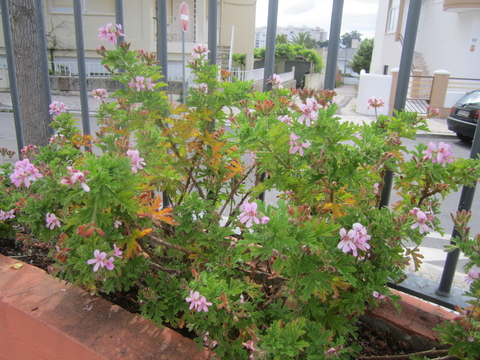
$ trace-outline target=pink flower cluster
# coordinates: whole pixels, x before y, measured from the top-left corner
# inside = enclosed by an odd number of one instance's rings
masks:
[[[300,155],[301,156],[305,155],[304,154],[303,148],[306,148],[310,147],[310,144],[305,142],[303,143],[297,142],[296,140],[300,139],[300,136],[298,136],[292,132],[290,135],[290,142],[289,140],[290,149],[289,154],[294,154],[298,151]]]
[[[468,272],[466,278],[465,276],[465,281],[468,283],[473,283],[476,279],[480,278],[480,271],[477,271],[473,269],[470,269]]]
[[[418,227],[419,229],[420,234],[423,234],[424,232],[428,232],[432,231],[426,224],[427,221],[430,222],[434,220],[434,216],[433,216],[432,212],[424,212],[422,211],[418,208],[413,208],[409,213],[417,217],[417,222],[411,226],[411,229],[414,229]]]
[[[190,307],[189,308],[190,310],[194,309],[198,312],[205,311],[203,312],[208,312],[208,306],[211,306],[212,304],[211,302],[207,302],[205,297],[200,295],[198,291],[193,292],[191,289],[190,293],[190,297],[187,297],[185,300],[190,303]]]
[[[30,187],[31,183],[37,179],[43,177],[43,176],[39,171],[34,165],[30,163],[29,158],[16,162],[14,172],[10,176],[11,180],[16,187],[20,187],[23,182],[27,188]]]
[[[437,151],[435,142],[429,142],[428,149],[422,152],[422,153],[426,155],[422,158],[422,161],[426,161],[432,159],[432,163],[441,163],[444,168],[447,163],[453,163],[454,159],[453,154],[451,150],[452,149],[451,145],[443,142],[439,142],[438,149]]]
[[[382,295],[376,291],[373,292],[373,297],[379,301],[379,302],[383,300],[383,301],[387,302],[390,301],[390,297]]]
[[[203,44],[197,44],[193,49],[193,51],[191,55],[194,59],[198,59],[199,58],[203,55],[210,52],[210,50],[208,50],[207,46]]]
[[[136,150],[129,149],[126,153],[129,158],[130,158],[132,167],[131,168],[134,173],[137,173],[137,169],[143,169],[143,166],[146,165],[144,161],[144,159],[139,156],[139,152],[140,151]]]
[[[374,109],[380,108],[385,106],[385,103],[382,98],[378,98],[378,99],[373,96],[367,101],[367,110],[373,107]]]
[[[93,95],[95,99],[100,99],[108,97],[107,90],[102,88],[98,88],[100,89],[94,89],[92,92]]]
[[[318,118],[318,112],[317,114],[318,107],[318,103],[315,99],[311,98],[307,98],[305,103],[303,103],[299,104],[300,112],[302,112],[302,115],[298,118],[298,122],[303,123],[304,120],[306,126],[310,126],[311,125],[311,121],[316,121]]]
[[[47,213],[46,218],[46,227],[50,228],[50,230],[53,230],[55,227],[56,225],[59,229],[61,226],[61,224],[59,220],[54,213]]]
[[[94,259],[87,260],[87,264],[91,265],[95,264],[94,265],[93,271],[95,272],[104,267],[105,267],[109,270],[113,270],[114,268],[114,257],[109,257],[111,258],[107,259],[107,255],[105,252],[101,252],[97,248],[94,252]],[[114,253],[113,255],[119,258],[121,258],[122,252],[114,243]]]
[[[325,353],[326,356],[330,358],[334,357],[338,357],[339,352],[343,349],[343,345],[339,345],[336,347],[332,347],[323,353]]]
[[[239,216],[239,220],[241,223],[245,223],[246,227],[249,228],[251,227],[253,222],[258,225],[259,223],[266,224],[270,219],[266,216],[262,216],[257,210],[258,206],[256,202],[249,203],[247,199],[241,206],[241,210],[243,211]]]
[[[434,117],[439,115],[439,109],[437,108],[431,108],[430,105],[427,105],[426,110],[427,108],[427,118],[429,118]]]
[[[366,242],[372,238],[368,235],[365,227],[359,223],[355,223],[352,230],[347,233],[345,228],[340,229],[340,235],[342,239],[338,245],[337,248],[342,250],[345,254],[351,251],[356,258],[358,255],[357,249],[365,251],[370,248],[370,245]]]
[[[151,76],[146,79],[144,77],[140,76],[136,76],[136,78],[131,80],[129,84],[128,84],[130,88],[136,88],[136,91],[145,91],[149,90],[153,91],[155,85],[156,84],[152,83]]]
[[[273,74],[268,80],[267,78],[267,83],[271,83],[272,85],[272,89],[283,89],[283,84],[282,86],[283,80],[279,75],[275,74]]]
[[[254,345],[254,341],[253,340],[249,340],[245,342],[242,342],[242,344],[244,347],[252,352],[249,357],[249,359],[253,359],[255,358],[254,355],[255,349]]]
[[[278,120],[287,124],[288,125],[292,125],[293,123],[292,118],[290,116],[286,115],[282,116],[278,116],[277,119]]]
[[[0,210],[0,220],[4,220],[13,219],[15,217],[13,208],[12,210],[11,210],[7,212],[2,211],[4,210]]]
[[[65,184],[70,186],[75,184],[76,182],[80,182],[81,185],[84,190],[84,191],[89,192],[90,190],[89,186],[86,183],[85,175],[89,173],[88,172],[84,174],[83,172],[74,169],[73,166],[68,166],[67,169],[70,174],[70,176],[64,177],[60,180],[61,184]]]
[[[121,36],[125,36],[126,35],[122,33],[122,25],[120,24],[116,24],[116,26],[117,30],[115,31],[109,28],[113,25],[109,22],[106,26],[98,28],[99,32],[98,39],[103,40],[105,39],[106,41],[115,45],[117,41],[117,37]]]
[[[61,102],[53,101],[49,106],[50,109],[49,112],[52,115],[59,115],[62,113],[67,111],[68,107],[67,108],[63,102]]]

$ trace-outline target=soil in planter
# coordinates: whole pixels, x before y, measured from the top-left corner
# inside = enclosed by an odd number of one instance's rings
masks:
[[[352,338],[349,339],[349,344],[354,343],[362,347],[361,353],[354,359],[363,358],[367,358],[371,356],[383,356],[407,354],[411,352],[410,346],[407,342],[395,340],[391,333],[380,331],[359,321],[356,325],[358,330],[356,339]],[[14,258],[42,269],[48,272],[48,267],[53,264],[52,260],[48,258],[49,249],[36,246],[24,247],[22,243],[9,239],[0,239],[0,253],[6,256]],[[133,288],[126,292],[117,291],[111,294],[99,293],[100,296],[132,313],[140,313],[140,305],[137,299],[138,288]],[[172,329],[187,337],[193,339],[193,333],[185,329]]]

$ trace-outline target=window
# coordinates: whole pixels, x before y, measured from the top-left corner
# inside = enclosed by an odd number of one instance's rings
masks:
[[[397,28],[398,21],[400,9],[400,0],[391,0],[390,2],[390,6],[389,10],[387,28],[387,32],[396,32]]]
[[[115,14],[115,7],[114,0],[81,0],[81,4],[82,12],[88,14]],[[51,13],[73,13],[73,0],[51,0]]]

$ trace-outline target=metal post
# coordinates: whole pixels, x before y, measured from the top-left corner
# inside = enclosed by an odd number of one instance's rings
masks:
[[[90,135],[91,132],[90,127],[88,99],[86,79],[86,75],[85,54],[84,45],[83,28],[82,15],[81,0],[74,0],[74,11],[75,29],[77,53],[78,74],[79,78],[80,92],[81,105],[83,129],[84,133]]]
[[[187,92],[186,85],[186,69],[185,50],[185,33],[186,32],[182,31],[182,80],[183,78],[182,85],[182,103],[185,104],[186,96],[186,90]]]
[[[157,0],[157,58],[162,69],[162,74],[164,77],[163,81],[168,84],[168,63],[167,30],[167,7],[166,0]],[[164,87],[158,90],[166,90],[166,87]]]
[[[45,30],[44,21],[44,17],[43,4],[42,0],[35,0],[35,7],[36,21],[38,32],[38,44],[40,56],[40,61],[42,81],[43,81],[44,93],[45,102],[47,107],[44,109],[46,118],[46,124],[50,123],[51,118],[49,112],[49,106],[52,101],[51,96],[51,92],[47,48]],[[49,127],[49,134],[51,135],[55,134],[53,128]]]
[[[14,62],[12,38],[9,15],[9,11],[8,0],[0,0],[1,12],[3,27],[6,53],[11,95],[15,127],[18,153],[19,157],[24,146],[22,124],[21,120],[19,98],[17,82],[15,62]]]
[[[208,19],[208,47],[211,53],[208,53],[208,57],[210,64],[217,64],[217,34],[218,12],[218,5],[217,0],[209,0]]]
[[[338,54],[340,38],[341,25],[343,12],[343,8],[344,0],[334,0],[333,2],[331,23],[330,28],[330,33],[328,51],[326,67],[325,72],[325,77],[324,90],[333,90],[335,89],[337,69]]]
[[[121,25],[123,29],[122,33],[125,33],[124,17],[123,4],[123,0],[115,0],[115,6],[116,24],[117,24]],[[123,36],[118,36],[117,39],[117,43],[120,43],[125,40]]]
[[[401,56],[399,72],[393,109],[399,112],[404,110],[407,96],[410,76],[410,71],[413,61],[414,52],[422,2],[419,0],[410,1],[407,18],[404,42]],[[393,173],[389,170],[387,170],[384,180],[384,186],[381,200],[380,207],[388,206],[391,194],[393,179]]]
[[[460,253],[459,249],[457,249],[452,252],[448,253],[446,259],[439,287],[436,292],[437,296],[450,297],[453,282]],[[458,207],[458,211],[464,210],[468,212],[472,206],[476,188],[476,182],[469,187],[465,186],[463,187]],[[477,159],[480,152],[480,132],[476,130],[471,149],[470,158]],[[453,228],[452,238],[460,235],[456,227]],[[455,242],[451,242],[451,244],[455,244]]]
[[[263,92],[272,90],[272,84],[266,82],[273,75],[274,71],[275,61],[276,43],[276,39],[278,16],[278,0],[269,0],[268,15],[267,27],[266,44],[265,58],[264,71],[264,75]]]

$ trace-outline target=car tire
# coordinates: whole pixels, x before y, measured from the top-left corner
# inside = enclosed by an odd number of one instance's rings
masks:
[[[471,142],[473,139],[472,138],[462,134],[458,133],[456,133],[456,134],[458,138],[461,142]]]

